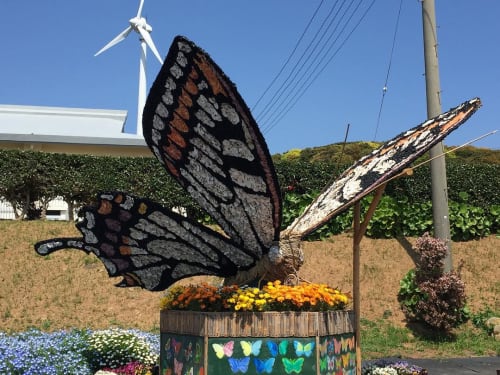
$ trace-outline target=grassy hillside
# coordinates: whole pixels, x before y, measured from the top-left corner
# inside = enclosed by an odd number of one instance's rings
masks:
[[[102,264],[93,256],[74,250],[64,250],[46,257],[37,256],[33,248],[35,242],[46,238],[78,235],[73,225],[65,222],[22,221],[0,221],[1,242],[0,247],[0,331],[21,331],[33,326],[48,330],[75,327],[107,328],[111,326],[129,327],[150,330],[158,327],[158,304],[161,292],[154,293],[134,288],[117,288],[113,285],[120,280],[109,278]],[[373,320],[385,318],[392,323],[402,327],[405,323],[396,298],[400,280],[407,271],[413,267],[412,252],[407,250],[415,239],[391,240],[376,240],[365,238],[362,243],[361,280],[362,318]],[[463,262],[463,278],[466,283],[469,302],[474,312],[487,305],[500,311],[500,281],[498,277],[500,238],[491,236],[478,241],[453,243],[453,256],[455,265]],[[352,291],[352,238],[348,235],[334,236],[327,241],[305,243],[305,264],[300,272],[301,277],[310,281],[327,283],[344,291]]]
[[[299,159],[304,161],[327,162],[332,162],[340,164],[350,164],[382,145],[380,142],[349,142],[345,144],[340,143],[310,148],[290,150],[282,154],[277,154],[272,157],[279,159]],[[500,164],[500,150],[484,148],[480,148],[472,146],[466,146],[449,153],[447,157],[461,160],[467,163],[477,163]],[[455,148],[454,146],[444,147],[448,151]]]

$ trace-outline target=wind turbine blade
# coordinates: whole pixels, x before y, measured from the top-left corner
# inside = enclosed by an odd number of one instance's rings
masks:
[[[163,65],[163,61],[158,51],[155,46],[153,41],[149,33],[141,27],[140,28],[139,26],[138,31],[148,46],[161,64]]]
[[[144,0],[140,0],[140,2],[137,14],[137,16],[135,17],[140,18],[141,16],[141,15],[144,3]]]
[[[120,42],[125,39],[128,35],[133,29],[131,26],[129,26],[119,34],[93,56],[97,56],[106,50],[112,47]]]

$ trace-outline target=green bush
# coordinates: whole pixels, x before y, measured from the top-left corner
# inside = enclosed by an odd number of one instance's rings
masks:
[[[22,217],[35,218],[43,213],[49,201],[57,197],[63,197],[69,207],[77,208],[92,203],[100,191],[121,190],[156,201],[169,208],[180,206],[185,207],[189,217],[208,223],[213,222],[207,215],[153,157],[106,157],[83,155],[50,154],[30,151],[10,150],[0,150],[0,196],[12,204]],[[500,224],[500,164],[467,164],[451,158],[447,164],[448,183],[450,202],[450,228],[453,240],[468,240],[499,232]],[[396,236],[417,236],[424,232],[432,230],[432,209],[430,193],[430,174],[428,164],[414,170],[414,175],[390,181],[383,197],[367,229],[367,235],[376,238],[392,238]],[[306,162],[302,156],[298,158],[287,158],[273,157],[283,199],[283,228],[292,222],[326,185],[349,165],[338,166],[328,162]],[[327,224],[310,235],[308,239],[321,239],[348,230],[352,225],[352,210],[348,210],[334,218]],[[372,198],[369,196],[362,201],[362,207],[365,211]]]

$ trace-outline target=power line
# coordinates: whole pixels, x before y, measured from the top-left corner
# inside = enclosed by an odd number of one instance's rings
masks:
[[[317,79],[336,56],[354,32],[359,26],[374,4],[376,0],[372,0],[352,29],[347,34],[340,44],[328,58],[328,56],[344,31],[346,30],[348,24],[352,19],[362,3],[359,3],[342,28],[341,32],[325,50],[326,51],[310,73],[298,88],[293,95],[291,94],[287,96],[288,100],[284,107],[279,110],[276,110],[276,114],[270,122],[265,128],[265,132],[269,131],[277,125],[283,118],[296,104],[299,100]],[[293,86],[296,88],[300,81]]]
[[[276,90],[272,97],[256,117],[258,121],[259,121],[269,113],[277,103],[290,84],[290,81],[294,79],[296,75],[297,67],[299,72],[300,72],[307,62],[311,60],[312,53],[307,55],[307,53],[310,49],[312,47],[312,43],[317,39],[326,22],[333,12],[335,8],[337,3],[334,4],[309,43],[308,44],[288,75],[282,83],[280,87]],[[316,44],[316,46],[313,50],[313,53],[319,43],[323,38],[326,32],[326,29],[321,36]],[[329,23],[328,27],[330,27],[332,22]],[[339,13],[337,12],[334,17]],[[305,61],[302,60],[306,57]]]
[[[388,81],[392,64],[394,50],[395,48],[396,39],[401,12],[403,0],[400,0],[399,10],[398,11],[395,28],[393,38],[391,50],[390,54],[388,67],[384,84],[381,101],[378,114],[376,126],[373,140],[376,140],[377,135],[380,123],[382,110],[386,93],[388,88]]]
[[[324,1],[322,0],[316,9],[314,13],[310,19],[294,48],[281,68],[274,78],[261,95],[253,106],[252,111],[255,109],[282,73],[290,61],[292,57],[295,53],[316,16]]]

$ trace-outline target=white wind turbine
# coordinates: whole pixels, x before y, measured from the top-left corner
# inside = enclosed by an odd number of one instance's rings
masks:
[[[132,30],[138,33],[141,47],[141,53],[139,71],[138,101],[137,122],[136,134],[142,136],[142,115],[146,99],[146,46],[148,46],[161,64],[163,64],[163,61],[150,35],[152,31],[152,27],[147,23],[145,18],[141,16],[144,0],[140,0],[139,8],[136,16],[129,20],[129,26],[120,33],[100,50],[94,55],[96,56],[117,44],[126,38]]]

